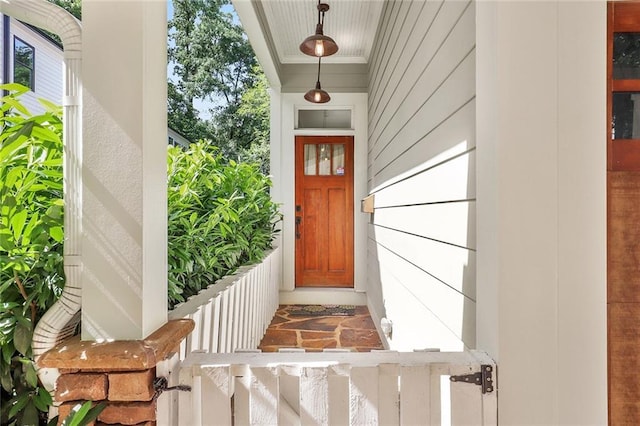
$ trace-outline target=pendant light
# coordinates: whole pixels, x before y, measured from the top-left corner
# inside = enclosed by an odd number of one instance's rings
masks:
[[[308,37],[300,44],[300,49],[302,53],[311,56],[321,57],[333,55],[338,51],[338,46],[332,38],[324,35],[323,31],[324,17],[325,13],[329,10],[329,5],[325,3],[320,3],[320,0],[317,7],[318,11],[318,21],[315,34]]]
[[[321,57],[318,57],[318,73],[317,80],[315,88],[308,91],[303,97],[308,101],[314,103],[324,103],[328,102],[331,98],[327,92],[321,89],[320,78],[320,69]]]

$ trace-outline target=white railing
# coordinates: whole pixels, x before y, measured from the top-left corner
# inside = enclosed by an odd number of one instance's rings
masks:
[[[189,298],[186,302],[178,305],[169,313],[169,319],[189,318],[194,320],[195,324],[194,330],[181,345],[180,359],[195,351],[218,353],[232,352],[240,348],[246,349],[257,348],[278,307],[281,249],[277,247],[268,252],[262,263],[240,267],[235,274],[224,277],[198,294]]]
[[[463,352],[455,353],[421,352],[402,353],[386,351],[376,351],[369,353],[327,352],[321,353],[248,353],[220,354],[191,353],[180,366],[179,384],[191,386],[191,392],[180,391],[177,397],[178,403],[173,412],[173,424],[189,426],[206,425],[436,425],[497,425],[497,405],[495,363],[483,352]],[[484,369],[484,387],[466,381],[475,382],[474,374]]]

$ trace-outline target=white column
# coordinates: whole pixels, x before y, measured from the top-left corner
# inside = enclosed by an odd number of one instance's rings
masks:
[[[166,70],[167,28],[166,1],[122,1],[84,0],[83,5],[83,74],[84,78],[83,111],[84,164],[83,177],[83,250],[82,339],[143,339],[164,324],[167,317],[167,249],[166,152],[167,147]]]
[[[499,416],[501,424],[517,425],[524,424],[607,424],[606,337],[606,190],[605,185],[606,125],[606,3],[601,1],[570,2],[480,1],[477,6],[477,95],[478,291],[478,348],[487,350],[498,361],[500,390]]]

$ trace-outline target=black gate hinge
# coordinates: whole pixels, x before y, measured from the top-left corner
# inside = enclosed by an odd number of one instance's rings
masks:
[[[455,382],[461,382],[475,384],[481,386],[483,394],[493,392],[494,388],[492,374],[493,370],[493,366],[489,365],[481,365],[481,370],[480,372],[464,375],[450,376],[450,381]]]

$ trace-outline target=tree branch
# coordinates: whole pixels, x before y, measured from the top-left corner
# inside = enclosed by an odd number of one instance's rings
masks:
[[[26,301],[28,301],[28,296],[24,287],[24,286],[17,273],[18,272],[14,270],[14,280],[18,288],[20,293],[25,300]],[[30,301],[31,316],[32,324],[35,324],[36,314],[36,306],[34,301]]]

